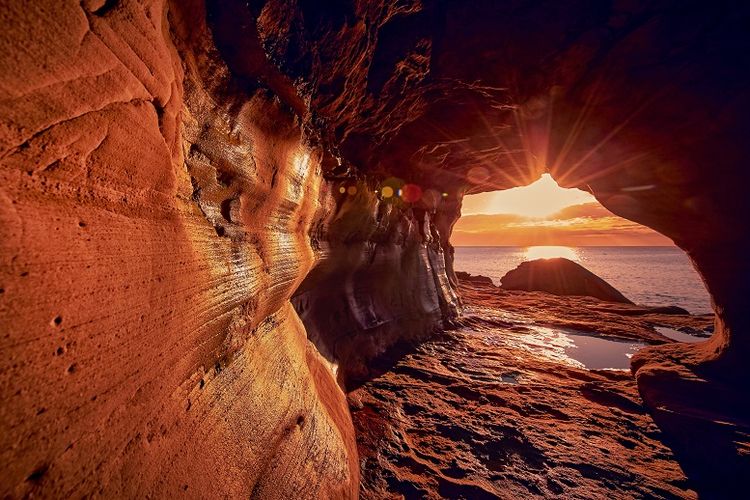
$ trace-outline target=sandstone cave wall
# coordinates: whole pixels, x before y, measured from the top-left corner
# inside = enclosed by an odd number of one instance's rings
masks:
[[[308,236],[333,204],[320,167],[321,153],[310,146],[297,117],[270,91],[234,81],[213,46],[201,2],[144,2],[15,2],[4,6],[1,46],[0,215],[0,383],[0,494],[11,496],[173,496],[183,491],[193,496],[354,497],[358,488],[358,466],[351,419],[330,365],[310,341],[289,299],[317,259]]]
[[[334,210],[329,213],[319,228],[319,262],[299,288],[292,300],[311,338],[325,357],[337,365],[337,375],[342,385],[369,376],[369,362],[400,342],[413,342],[424,338],[457,316],[460,307],[458,298],[448,278],[452,271],[452,250],[445,237],[441,237],[441,219],[446,218],[451,205],[442,202],[427,208],[424,203],[407,204],[395,198],[384,198],[378,192],[379,183],[351,180],[332,182],[336,197]]]
[[[456,316],[459,307],[448,237],[461,207],[459,191],[438,203],[405,203],[377,194],[384,173],[357,173],[328,139],[330,125],[310,105],[309,95],[268,58],[251,8],[236,2],[153,2],[45,2],[9,5],[3,18],[0,94],[0,257],[0,353],[0,454],[2,495],[72,495],[167,496],[182,491],[194,496],[353,497],[358,489],[358,464],[352,426],[342,389],[348,381],[368,376],[370,360],[400,342],[421,339]],[[269,27],[276,3],[257,25]]]
[[[745,160],[748,113],[747,7],[718,8],[701,2],[605,3],[470,2],[419,1],[208,0],[162,1],[52,1],[3,3],[0,51],[0,458],[3,495],[92,493],[154,496],[184,490],[200,495],[354,496],[358,470],[352,427],[340,385],[368,374],[368,361],[402,340],[417,340],[457,313],[449,232],[459,214],[461,194],[526,185],[548,169],[561,184],[589,189],[613,212],[660,230],[688,252],[705,279],[717,309],[717,332],[709,343],[648,349],[635,361],[642,393],[656,407],[661,398],[649,396],[647,378],[672,378],[676,362],[699,368],[701,377],[739,387],[747,380],[749,282]],[[375,191],[392,175],[447,195],[438,205],[390,203]]]

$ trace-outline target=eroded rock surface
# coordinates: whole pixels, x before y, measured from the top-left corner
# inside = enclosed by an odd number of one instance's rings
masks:
[[[4,6],[0,156],[1,293],[0,494],[13,497],[119,496],[170,497],[181,493],[196,497],[355,497],[358,487],[358,467],[351,419],[329,363],[316,351],[289,300],[316,259],[308,235],[331,202],[319,165],[321,155],[310,146],[293,114],[267,91],[238,86],[215,50],[200,2],[167,7],[163,2],[134,3],[17,2]]]
[[[693,2],[511,2],[247,0],[43,1],[3,3],[0,36],[0,455],[2,495],[71,495],[170,496],[182,490],[197,495],[356,496],[358,468],[352,427],[341,386],[372,371],[371,360],[404,339],[417,340],[455,319],[460,307],[449,239],[464,193],[516,187],[549,170],[561,185],[588,188],[610,211],[659,230],[688,252],[711,291],[717,315],[713,339],[690,346],[659,345],[642,353],[634,366],[640,389],[651,409],[676,404],[667,389],[673,379],[722,387],[722,401],[685,399],[676,406],[710,405],[693,414],[738,416],[747,409],[726,404],[741,399],[748,382],[750,269],[745,214],[750,212],[744,184],[750,99],[749,5]]]
[[[341,193],[337,198],[336,210],[325,220],[320,229],[319,263],[298,289],[292,301],[305,324],[308,334],[324,355],[339,367],[338,375],[344,386],[348,379],[366,377],[369,372],[369,362],[398,342],[424,339],[457,315],[459,308],[456,293],[448,281],[446,257],[440,240],[436,214],[380,199],[365,183],[348,185],[356,190],[356,194]]]
[[[612,495],[659,498],[696,498],[696,494],[686,486],[686,478],[668,448],[663,444],[657,427],[642,405],[631,377],[628,373],[589,372],[540,359],[524,350],[522,341],[513,346],[517,332],[505,331],[507,346],[487,345],[481,331],[450,331],[426,343],[394,365],[389,372],[349,394],[363,467],[362,498],[377,499],[403,495],[408,498],[546,498],[550,497],[587,498]]]
[[[385,364],[381,374],[349,394],[362,464],[362,497],[376,499],[400,495],[423,498],[581,498],[604,497],[696,498],[696,492],[669,448],[662,443],[663,436],[638,395],[635,382],[627,371],[587,370],[575,364],[539,325],[586,330],[561,321],[566,313],[587,316],[602,327],[605,338],[627,338],[658,343],[651,325],[670,319],[646,313],[628,316],[628,320],[617,319],[617,308],[637,310],[635,306],[574,297],[551,297],[546,293],[505,292],[489,284],[462,280],[460,289],[467,313],[459,328],[445,332]],[[706,317],[681,320],[698,328],[708,324]],[[547,311],[545,298],[553,298],[553,311]],[[614,308],[612,315],[602,315],[598,309]],[[625,337],[625,320],[635,326]],[[588,330],[599,337],[603,332]]]

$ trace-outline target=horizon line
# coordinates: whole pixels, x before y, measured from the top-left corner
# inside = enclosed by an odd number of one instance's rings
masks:
[[[558,245],[550,244],[532,244],[530,245],[451,245],[455,248],[508,248],[531,247],[542,247],[546,246],[553,247],[562,247],[575,248],[588,247],[611,248],[616,247],[639,248],[681,248],[674,244],[670,245],[574,245],[556,244]]]

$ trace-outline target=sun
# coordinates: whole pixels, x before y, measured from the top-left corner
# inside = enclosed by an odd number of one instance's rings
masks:
[[[512,214],[534,218],[543,218],[553,214],[567,207],[597,201],[590,193],[577,189],[569,189],[560,187],[550,175],[545,173],[535,182],[527,186],[498,191],[466,196],[462,206],[462,215],[490,214]]]
[[[525,260],[530,261],[540,259],[564,258],[575,261],[579,261],[580,260],[578,251],[574,248],[563,246],[552,245],[548,246],[531,246],[526,248],[525,252]]]

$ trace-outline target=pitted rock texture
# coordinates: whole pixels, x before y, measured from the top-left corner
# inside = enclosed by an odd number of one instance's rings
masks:
[[[696,498],[672,453],[661,441],[659,430],[641,403],[631,377],[621,372],[590,372],[538,359],[513,338],[521,333],[504,332],[507,347],[482,343],[490,336],[463,330],[446,332],[422,345],[399,361],[387,373],[363,385],[349,395],[358,437],[359,451],[363,466],[362,498],[373,499],[400,497],[437,499],[442,498],[500,499],[562,497],[580,499],[599,497]]]
[[[0,185],[1,265],[0,457],[2,497],[124,496],[169,497],[181,494],[197,497],[356,497],[358,469],[352,424],[344,399],[329,364],[310,343],[289,299],[316,259],[308,236],[330,198],[319,167],[320,155],[307,142],[296,118],[267,91],[240,88],[215,51],[200,2],[168,6],[159,1],[94,4],[70,2],[13,3],[4,7],[2,37],[2,117]]]

